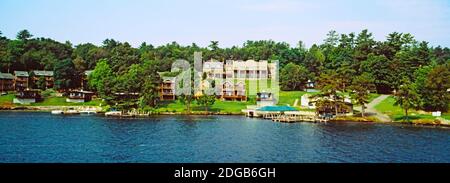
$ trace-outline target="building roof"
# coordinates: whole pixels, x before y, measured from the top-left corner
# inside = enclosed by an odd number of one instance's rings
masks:
[[[236,60],[238,61],[233,61],[233,69],[244,70],[266,70],[268,69],[268,65],[266,60],[254,61],[256,60],[246,60],[248,61]]]
[[[203,67],[203,69],[217,69],[222,70],[223,68],[223,62],[215,61],[206,61],[208,62],[204,62]]]
[[[0,79],[14,79],[14,76],[12,74],[8,73],[0,73]]]
[[[277,112],[292,111],[296,111],[298,110],[294,108],[289,106],[266,106],[262,107],[256,110],[260,111],[264,111]]]
[[[29,75],[27,71],[14,71],[14,75],[18,77],[29,77]]]
[[[53,71],[48,71],[36,70],[32,72],[37,76],[53,76],[54,72],[53,74]]]

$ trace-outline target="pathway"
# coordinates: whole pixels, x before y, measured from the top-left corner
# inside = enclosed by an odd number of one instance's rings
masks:
[[[375,117],[381,121],[382,122],[392,122],[392,121],[389,116],[380,112],[375,109],[375,106],[379,104],[382,101],[386,99],[390,95],[380,95],[380,96],[371,101],[369,104],[367,104],[365,112],[366,115],[370,115]],[[358,105],[357,110],[361,111],[361,106],[359,106]]]

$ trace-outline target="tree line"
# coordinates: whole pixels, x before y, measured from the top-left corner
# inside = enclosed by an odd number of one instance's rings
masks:
[[[124,103],[128,105],[155,106],[157,102],[157,85],[161,81],[157,72],[170,71],[171,65],[176,59],[184,59],[193,64],[193,52],[202,52],[204,60],[215,59],[221,61],[230,59],[239,60],[279,60],[281,70],[280,77],[282,90],[303,90],[308,79],[314,82],[321,88],[333,91],[350,91],[354,93],[360,90],[369,89],[379,93],[391,93],[395,91],[401,91],[404,85],[412,85],[420,100],[415,107],[431,110],[447,110],[449,101],[448,94],[444,92],[449,88],[449,76],[450,48],[430,47],[426,41],[417,41],[411,34],[394,32],[387,35],[386,40],[376,41],[368,30],[363,30],[359,33],[340,34],[330,30],[322,44],[315,44],[308,48],[300,41],[294,47],[284,42],[278,42],[271,40],[247,41],[241,46],[234,46],[227,48],[220,47],[218,41],[213,41],[206,47],[201,47],[194,43],[185,46],[174,42],[159,46],[155,46],[144,42],[137,48],[132,47],[129,43],[117,41],[113,39],[105,39],[100,46],[89,43],[74,45],[68,41],[63,43],[47,38],[35,38],[28,30],[21,30],[14,39],[8,39],[0,34],[0,58],[1,72],[12,72],[16,70],[28,71],[35,70],[53,70],[55,74],[55,88],[61,90],[80,87],[80,79],[86,70],[94,70],[89,79],[89,86],[98,92],[101,97],[106,99],[112,103]],[[125,91],[140,94],[134,102],[127,104],[127,100],[123,102],[113,94]],[[363,97],[360,101],[364,101],[364,94],[358,94]],[[367,86],[362,88],[363,84]]]

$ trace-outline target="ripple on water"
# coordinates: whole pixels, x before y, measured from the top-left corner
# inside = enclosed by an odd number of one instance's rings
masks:
[[[0,162],[450,162],[450,129],[413,127],[414,126],[361,123],[332,123],[324,124],[302,123],[286,124],[257,119],[246,118],[241,116],[161,116],[144,119],[127,119],[107,118],[99,116],[57,116],[46,113],[0,112]]]

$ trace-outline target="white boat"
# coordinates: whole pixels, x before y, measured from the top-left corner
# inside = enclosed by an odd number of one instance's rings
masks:
[[[110,112],[106,112],[105,115],[106,116],[122,116],[122,112],[120,111],[108,111]]]
[[[80,112],[76,110],[72,109],[70,109],[68,110],[63,112],[63,114],[80,114]]]
[[[98,113],[94,110],[84,110],[79,112],[81,113],[79,114],[94,114]]]
[[[51,114],[63,114],[63,111],[61,110],[53,110],[52,109]]]

